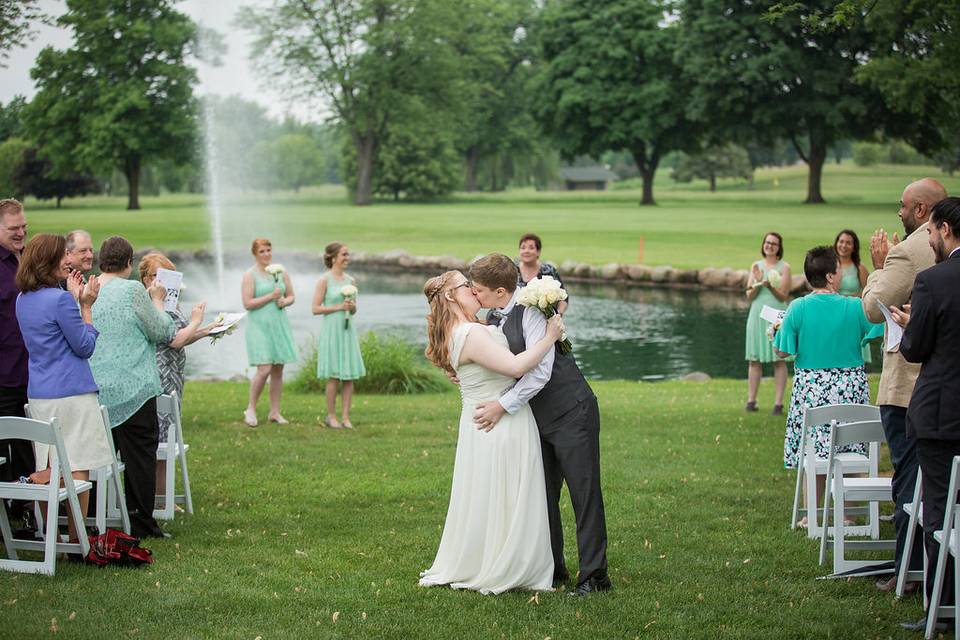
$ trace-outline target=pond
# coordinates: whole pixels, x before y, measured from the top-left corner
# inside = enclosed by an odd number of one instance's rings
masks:
[[[715,377],[746,378],[743,348],[748,305],[744,296],[734,292],[609,286],[572,283],[566,284],[572,300],[565,320],[576,358],[588,379],[652,380],[674,378],[699,370]],[[359,312],[355,319],[358,331],[398,336],[422,349],[426,343],[425,328],[426,302],[421,292],[426,276],[351,270],[360,291]],[[242,323],[240,329],[217,344],[204,340],[188,348],[187,375],[192,378],[228,378],[248,375]],[[214,296],[216,276],[207,265],[184,264],[183,308],[186,314],[193,302],[203,298],[209,300],[207,318],[211,318],[219,311],[241,311],[240,286],[243,268],[228,268],[224,279],[232,289],[221,300]],[[315,282],[320,274],[290,267],[297,303],[287,309],[301,352],[306,355],[323,319],[309,312]],[[297,364],[286,368],[287,375],[295,373]],[[876,351],[873,362],[880,362]]]

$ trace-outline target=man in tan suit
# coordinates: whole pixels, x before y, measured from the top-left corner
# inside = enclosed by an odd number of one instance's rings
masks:
[[[906,236],[901,243],[895,234],[891,241],[882,229],[874,233],[870,243],[871,255],[875,271],[869,275],[862,297],[864,311],[870,321],[877,323],[885,321],[878,304],[900,307],[909,302],[916,274],[935,265],[935,257],[928,240],[927,226],[932,208],[947,196],[944,186],[932,178],[925,178],[908,184],[901,197],[899,214]],[[883,364],[877,400],[894,470],[893,481],[893,496],[896,504],[894,518],[897,535],[895,565],[898,572],[907,531],[908,518],[903,511],[903,505],[912,499],[919,466],[914,442],[906,437],[906,414],[921,365],[907,362],[899,352],[899,346],[888,352],[884,341]],[[917,569],[922,566],[922,538],[917,535],[911,557]],[[892,578],[879,580],[876,586],[883,591],[890,591],[896,586],[896,573]]]

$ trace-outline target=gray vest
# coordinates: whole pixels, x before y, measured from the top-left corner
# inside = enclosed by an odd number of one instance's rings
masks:
[[[555,357],[550,380],[537,395],[530,399],[529,403],[541,431],[576,406],[578,402],[584,401],[592,396],[592,391],[580,371],[572,354],[562,355],[559,348],[555,348]],[[523,314],[527,309],[516,303],[510,313],[504,317],[501,327],[508,341],[510,350],[515,354],[523,352],[526,348],[522,324]]]

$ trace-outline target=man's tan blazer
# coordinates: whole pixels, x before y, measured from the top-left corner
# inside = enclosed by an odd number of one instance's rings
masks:
[[[884,322],[884,318],[878,306],[878,301],[887,306],[901,306],[909,302],[916,274],[935,265],[934,253],[929,244],[927,229],[928,224],[924,223],[904,240],[891,248],[884,262],[883,268],[870,274],[862,294],[862,298],[865,314],[872,323]],[[885,337],[883,347],[883,365],[877,400],[877,405],[892,405],[907,408],[920,370],[920,364],[908,363],[899,352],[899,346],[891,352],[886,350]]]

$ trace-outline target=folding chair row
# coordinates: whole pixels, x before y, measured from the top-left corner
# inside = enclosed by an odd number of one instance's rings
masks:
[[[815,451],[815,441],[810,432],[818,425],[828,425],[834,422],[843,423],[880,420],[879,408],[873,405],[851,404],[834,404],[804,409],[798,453],[796,485],[791,516],[791,529],[795,529],[798,521],[802,489],[806,488],[806,498],[803,506],[807,520],[807,534],[810,539],[822,537],[822,511],[818,505],[816,479],[818,475],[827,476],[827,460],[817,457]],[[849,452],[837,454],[837,459],[842,462],[845,473],[858,473],[873,476],[878,475],[879,455],[870,456]],[[870,535],[877,538],[879,530],[879,511],[875,508],[870,511],[870,521],[867,526],[852,528],[848,531],[851,535]]]
[[[849,559],[846,555],[847,550],[895,550],[896,540],[879,540],[879,502],[893,501],[892,478],[879,476],[875,465],[871,467],[870,475],[863,477],[851,477],[840,454],[841,449],[859,443],[867,443],[870,459],[878,460],[879,446],[886,440],[878,412],[875,419],[840,424],[835,420],[830,423],[830,445],[827,462],[827,483],[824,494],[823,523],[819,561],[822,566],[825,562],[828,539],[832,532],[833,552],[833,573],[837,574],[878,565],[878,560]],[[853,535],[852,527],[845,524],[846,516],[867,515],[870,540],[846,540],[848,536]],[[847,507],[848,503],[861,504],[866,503],[866,507]],[[829,522],[832,514],[834,521],[832,529]]]
[[[932,638],[938,618],[947,617],[954,617],[954,637],[960,637],[960,617],[954,605],[940,605],[945,578],[948,555],[953,555],[954,583],[954,594],[960,593],[960,535],[960,508],[957,501],[957,492],[960,487],[960,479],[957,474],[960,469],[960,456],[954,456],[952,463],[944,515],[943,529],[934,531],[933,537],[939,545],[933,588],[927,608],[927,620],[925,636],[928,640]]]
[[[91,475],[90,479],[96,484],[96,509],[94,518],[89,518],[84,514],[85,525],[95,526],[100,534],[105,533],[107,526],[122,529],[125,533],[130,534],[130,522],[119,474],[125,468],[114,453],[109,465],[90,470]],[[101,418],[110,452],[116,452],[107,407],[100,405]],[[40,508],[35,508],[39,528],[43,526],[43,517]],[[29,404],[24,406],[26,416],[31,417]]]
[[[156,519],[170,520],[174,518],[174,504],[183,504],[187,513],[193,514],[193,506],[187,467],[186,453],[190,446],[184,442],[181,420],[179,396],[174,394],[158,396],[157,401],[158,412],[167,415],[171,421],[171,426],[168,432],[166,441],[159,444],[157,452],[157,461],[165,463],[165,485],[156,497],[155,509],[153,514]],[[179,462],[183,490],[183,494],[176,494],[176,462]]]
[[[901,598],[904,594],[907,582],[925,582],[927,561],[925,546],[923,553],[923,570],[909,570],[912,560],[912,551],[916,535],[922,535],[923,506],[922,501],[922,472],[918,469],[912,502],[904,504],[903,511],[909,518],[900,569],[897,576],[896,597]],[[923,589],[924,607],[928,606],[926,589]]]
[[[52,448],[51,473],[49,485],[38,485],[15,482],[0,482],[0,530],[7,555],[7,559],[0,559],[0,569],[18,572],[54,575],[56,566],[57,554],[62,552],[79,553],[85,557],[90,550],[77,495],[92,489],[89,481],[75,481],[72,476],[68,455],[62,439],[56,417],[49,422],[17,417],[0,417],[0,439],[19,439],[47,445]],[[14,538],[6,511],[6,499],[33,501],[45,503],[46,517],[46,529],[43,541]],[[80,534],[76,543],[63,542],[59,540],[58,528],[60,503],[66,499],[70,518],[75,530]],[[19,558],[18,550],[43,551],[43,561],[27,561]]]

